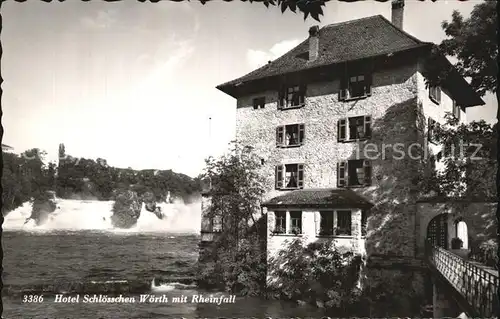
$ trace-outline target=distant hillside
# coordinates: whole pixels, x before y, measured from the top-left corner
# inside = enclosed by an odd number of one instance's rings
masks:
[[[184,174],[176,173],[171,170],[156,170],[152,169],[144,170],[138,170],[118,168],[107,165],[106,160],[102,159],[93,160],[89,159],[76,159],[70,156],[66,156],[63,160],[60,160],[58,168],[56,191],[58,197],[65,198],[72,198],[79,197],[84,199],[88,199],[92,198],[102,200],[110,200],[114,198],[114,194],[119,190],[133,190],[140,196],[149,191],[153,193],[157,201],[163,201],[167,199],[168,191],[172,196],[181,198],[186,202],[190,202],[193,198],[198,196],[200,191],[199,179],[194,179]]]
[[[2,200],[2,213],[4,214],[20,206],[31,199],[43,198],[46,191],[55,191],[57,196],[64,199],[83,199],[114,200],[114,195],[119,191],[132,190],[142,197],[147,190],[152,193],[157,201],[166,201],[169,191],[172,198],[181,198],[188,203],[197,198],[200,192],[200,184],[198,178],[192,178],[184,174],[175,173],[171,170],[137,170],[118,168],[107,165],[106,160],[100,158],[96,160],[86,159],[79,159],[65,155],[64,146],[61,146],[59,156],[60,160],[58,166],[54,163],[44,164],[45,152],[39,149],[31,149],[20,154],[16,154],[3,151]]]

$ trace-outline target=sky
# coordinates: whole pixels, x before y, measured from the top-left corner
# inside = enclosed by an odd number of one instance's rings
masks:
[[[105,158],[110,165],[138,169],[169,169],[192,176],[198,175],[203,170],[205,157],[222,155],[235,135],[236,100],[216,89],[217,85],[241,76],[285,53],[308,37],[309,26],[320,26],[380,14],[390,20],[391,2],[362,1],[353,3],[330,1],[326,6],[320,23],[310,18],[304,21],[302,14],[283,13],[276,7],[266,8],[262,3],[230,2],[215,0],[204,5],[197,2],[177,2],[141,3],[137,1],[106,2],[102,1],[28,2],[4,2],[1,9],[3,24],[1,39],[3,49],[2,64],[3,90],[2,102],[4,135],[2,143],[13,146],[18,153],[35,146],[48,152],[48,160],[57,160],[58,143],[64,143],[67,153],[76,157]],[[423,41],[439,42],[446,37],[441,28],[441,22],[450,18],[454,9],[467,17],[479,1],[449,1],[432,2],[406,1],[403,29]],[[495,122],[497,103],[493,95],[484,97],[486,105],[468,109],[468,119]]]

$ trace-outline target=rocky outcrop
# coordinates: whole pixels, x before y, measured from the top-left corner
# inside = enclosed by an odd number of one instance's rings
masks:
[[[26,224],[30,220],[34,220],[37,226],[44,224],[48,219],[50,214],[55,211],[57,207],[55,201],[55,195],[53,191],[48,191],[35,198],[33,202],[32,211],[30,217],[26,219]]]
[[[156,199],[153,193],[148,191],[147,193],[146,191],[142,197],[142,198],[145,205],[145,209],[150,212],[154,213],[157,207],[156,204]]]
[[[136,225],[137,221],[140,216],[142,205],[142,199],[138,196],[136,192],[129,190],[118,192],[117,193],[115,198],[115,202],[113,206],[113,214],[111,218],[112,225],[117,228],[130,228]]]
[[[144,193],[142,197],[144,204],[146,210],[150,212],[155,214],[158,219],[163,219],[164,215],[162,213],[161,207],[157,205],[156,199],[153,193],[148,191],[149,192]]]

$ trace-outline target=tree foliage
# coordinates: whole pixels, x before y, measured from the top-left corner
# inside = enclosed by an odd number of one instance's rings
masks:
[[[25,151],[19,155],[11,153],[3,153],[3,164],[2,185],[3,189],[2,196],[2,214],[21,206],[25,202],[34,198],[43,197],[47,190],[51,190],[54,182],[55,174],[55,163],[49,163],[48,167],[43,163],[45,152],[35,148]]]
[[[495,179],[492,173],[496,171],[497,167],[496,157],[497,153],[496,139],[497,135],[497,124],[491,125],[482,120],[459,125],[457,120],[452,114],[446,114],[447,121],[445,125],[439,125],[433,129],[433,141],[442,145],[442,150],[436,154],[431,154],[429,157],[434,175],[427,178],[422,178],[422,189],[427,193],[431,192],[439,196],[459,196],[463,198],[475,198],[490,199],[496,196]],[[435,162],[442,162],[442,169],[435,171]]]
[[[269,281],[269,286],[276,295],[291,300],[300,300],[329,310],[337,316],[346,316],[355,314],[362,315],[353,308],[359,300],[362,292],[360,285],[362,258],[351,251],[337,248],[332,240],[321,243],[314,242],[306,246],[301,238],[294,240],[278,252],[277,256],[270,259],[269,271],[272,277]]]
[[[471,13],[470,17],[466,19],[457,11],[453,12],[451,21],[443,21],[442,27],[448,38],[442,41],[439,47],[444,54],[455,57],[458,61],[455,66],[462,76],[472,79],[470,84],[476,92],[482,96],[488,91],[495,93],[497,89],[498,59],[498,43],[497,34],[498,24],[496,8],[498,1],[485,1],[476,5]]]
[[[265,191],[263,178],[259,172],[261,165],[260,159],[252,151],[251,147],[242,146],[233,141],[229,153],[217,159],[211,157],[206,160],[206,167],[202,178],[210,181],[211,187],[211,205],[207,215],[208,218],[222,218],[225,227],[224,235],[236,241],[242,232],[246,232],[249,228],[250,223],[257,226],[255,215],[260,212],[260,202]]]
[[[81,158],[76,158],[66,154],[64,158],[60,158],[59,163],[57,183],[57,195],[62,198],[71,198],[75,196],[105,200],[113,199],[115,190],[134,190],[140,197],[147,192],[153,192],[157,201],[162,201],[166,200],[167,194],[170,190],[172,196],[181,198],[188,202],[199,193],[200,189],[199,182],[186,175],[173,172],[172,170],[140,170],[126,169],[113,167],[108,165],[105,159],[99,158],[96,160]]]
[[[205,214],[204,218],[221,221],[222,225],[221,231],[211,250],[212,265],[201,264],[202,271],[199,282],[220,286],[229,291],[253,295],[260,294],[265,287],[266,263],[265,226],[261,224],[260,204],[264,191],[264,181],[259,173],[260,159],[253,153],[251,148],[242,146],[233,142],[230,151],[218,159],[212,158],[206,159],[206,169],[200,178],[210,181],[210,188],[211,202]]]

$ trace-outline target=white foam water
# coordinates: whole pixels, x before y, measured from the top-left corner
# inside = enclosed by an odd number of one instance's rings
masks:
[[[178,289],[184,290],[191,289],[195,289],[197,285],[191,284],[191,285],[179,283],[179,282],[160,283],[157,285],[155,281],[157,280],[153,279],[151,282],[150,288],[152,293],[162,293],[167,292]]]
[[[56,198],[57,209],[53,213],[49,214],[47,221],[41,225],[36,225],[34,220],[25,221],[30,217],[32,209],[32,204],[28,202],[24,204],[20,207],[8,213],[5,217],[3,225],[3,230],[46,231],[69,230],[69,231],[88,230],[95,230],[110,231],[120,233],[154,232],[177,233],[188,233],[199,234],[201,223],[201,207],[199,203],[186,204],[181,200],[176,200],[172,203],[160,203],[156,205],[161,207],[163,219],[159,219],[155,214],[146,210],[143,203],[140,216],[135,226],[129,229],[119,229],[113,228],[111,221],[113,201],[81,200],[60,199]]]

